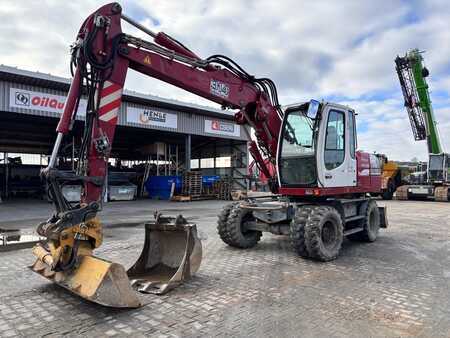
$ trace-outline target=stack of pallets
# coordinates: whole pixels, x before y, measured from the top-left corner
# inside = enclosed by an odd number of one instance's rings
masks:
[[[171,200],[174,201],[184,202],[196,200],[213,199],[228,200],[232,200],[233,177],[228,176],[224,176],[212,184],[212,186],[203,186],[201,173],[199,172],[190,171],[184,174],[182,180],[182,186],[181,195],[172,196]]]
[[[218,199],[223,200],[231,200],[232,198],[231,194],[233,183],[232,178],[228,176],[224,176],[219,180],[214,183],[214,189]]]
[[[188,171],[190,172],[186,172],[183,176],[182,183],[182,194],[186,196],[197,196],[201,195],[202,191],[202,177],[200,172]]]

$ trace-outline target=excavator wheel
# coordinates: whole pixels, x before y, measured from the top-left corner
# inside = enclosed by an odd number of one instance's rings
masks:
[[[335,208],[326,206],[311,206],[308,214],[308,218],[305,229],[305,239],[307,250],[311,258],[321,261],[330,261],[336,259],[339,254],[343,240],[343,224],[342,219],[339,213]]]
[[[305,235],[305,227],[308,220],[308,217],[311,211],[310,206],[304,206],[296,209],[294,218],[291,222],[290,229],[290,235],[291,243],[295,251],[302,257],[308,258],[309,254],[307,249]]]
[[[243,225],[247,221],[253,221],[254,219],[251,211],[241,208],[239,204],[234,204],[229,212],[229,215],[226,224],[226,230],[227,234],[226,241],[222,238],[225,243],[233,247],[240,248],[250,248],[256,245],[259,241],[262,235],[262,231],[246,230]]]
[[[380,226],[380,212],[378,207],[375,201],[371,199],[368,203],[368,205],[365,213],[365,217],[362,221],[362,226],[364,230],[360,232],[347,236],[350,240],[354,240],[368,242],[374,242],[377,238],[379,232]]]
[[[226,205],[225,205],[218,216],[217,226],[217,230],[219,235],[223,242],[227,244],[231,244],[231,238],[227,225],[229,215],[231,210],[236,204],[237,203],[231,203]]]

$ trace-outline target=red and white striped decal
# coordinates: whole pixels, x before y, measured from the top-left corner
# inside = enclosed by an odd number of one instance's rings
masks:
[[[121,102],[122,92],[122,87],[114,83],[109,81],[105,81],[101,94],[100,104],[99,111],[99,120],[106,122],[110,122],[117,118]]]

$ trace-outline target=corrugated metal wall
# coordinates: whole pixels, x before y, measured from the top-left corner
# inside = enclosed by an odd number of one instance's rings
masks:
[[[198,114],[193,114],[180,111],[174,111],[166,109],[123,101],[119,113],[118,125],[130,126],[140,128],[156,129],[189,134],[215,137],[242,140],[247,140],[247,134],[242,126],[240,126],[240,137],[235,137],[228,135],[209,134],[205,132],[205,120],[222,120]],[[14,107],[10,107],[10,88],[13,88],[55,95],[65,96],[68,94],[63,91],[50,89],[46,88],[2,81],[0,81],[0,110],[18,113],[58,118],[60,114],[53,112],[47,112],[39,110],[33,110]],[[157,111],[169,113],[177,115],[177,128],[172,128],[150,125],[144,125],[139,123],[127,122],[126,112],[128,107],[132,107],[146,109],[154,109]],[[226,120],[222,121],[229,123],[232,121]],[[78,117],[80,120],[84,117]]]

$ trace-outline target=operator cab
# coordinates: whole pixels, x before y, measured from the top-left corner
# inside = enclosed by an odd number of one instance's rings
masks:
[[[428,178],[431,183],[442,183],[448,181],[448,175],[450,170],[449,155],[450,154],[443,153],[439,154],[429,154]]]
[[[280,147],[278,154],[279,174],[281,185],[316,186],[317,181],[315,152],[317,127],[316,124],[320,109],[320,105],[318,101],[314,101],[314,103],[305,103],[298,105],[293,105],[286,107],[282,129],[280,135],[281,139],[279,143]]]
[[[347,187],[356,186],[356,135],[354,111],[345,106],[313,100],[309,102],[287,106],[285,112],[280,134],[278,157],[278,175],[280,186],[288,188],[327,187]]]

